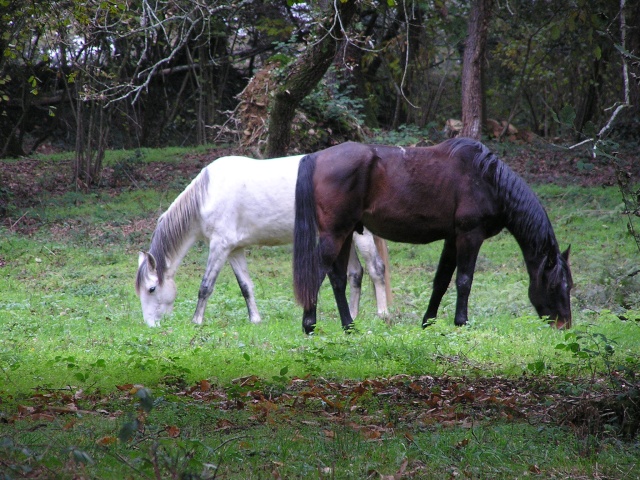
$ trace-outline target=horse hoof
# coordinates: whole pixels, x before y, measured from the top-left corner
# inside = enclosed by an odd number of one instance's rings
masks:
[[[345,334],[350,334],[356,331],[355,325],[353,323],[343,326],[343,331],[344,329]]]
[[[314,333],[315,329],[315,325],[307,326],[303,325],[303,331],[306,335],[310,335]]]
[[[435,319],[431,318],[422,322],[422,328],[425,329],[430,326],[435,324]]]
[[[467,324],[467,320],[466,319],[460,320],[456,320],[458,319],[454,320],[454,325],[458,327],[463,326]]]

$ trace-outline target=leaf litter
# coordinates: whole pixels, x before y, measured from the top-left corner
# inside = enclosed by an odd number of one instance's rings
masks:
[[[571,395],[553,378],[525,376],[518,378],[468,378],[397,375],[387,378],[360,380],[332,380],[321,378],[292,378],[285,384],[275,385],[253,375],[234,380],[229,386],[221,386],[205,379],[170,393],[180,402],[210,405],[221,413],[214,430],[222,431],[242,430],[246,426],[237,424],[237,417],[224,418],[224,411],[244,411],[249,413],[248,421],[276,425],[283,423],[317,428],[330,440],[337,425],[359,432],[365,440],[375,442],[394,435],[401,435],[410,441],[417,430],[444,428],[473,428],[485,422],[526,422],[537,425],[551,424],[570,427],[578,436],[616,434],[624,438],[636,438],[640,422],[640,384],[631,384],[619,379],[619,387],[613,388],[603,381],[578,395]],[[35,428],[65,416],[96,415],[109,419],[121,417],[123,405],[144,397],[141,393],[148,392],[142,385],[124,384],[108,395],[100,392],[88,394],[79,389],[38,390],[25,402],[18,403],[13,414],[0,418],[3,423],[13,423],[20,420],[33,421]],[[170,437],[180,437],[180,427],[167,425],[166,434]],[[145,414],[138,419],[143,423]],[[462,443],[455,448],[465,448]]]

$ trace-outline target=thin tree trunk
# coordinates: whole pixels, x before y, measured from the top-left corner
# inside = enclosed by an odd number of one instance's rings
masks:
[[[105,154],[110,126],[109,114],[100,101],[93,99],[86,100],[78,98],[76,104],[76,135],[74,176],[76,187],[84,189],[99,183],[102,170],[102,164]]]
[[[343,29],[348,26],[356,10],[356,0],[349,0],[336,2],[338,7],[319,28],[319,39],[309,46],[302,56],[297,59],[289,68],[289,73],[280,87],[276,90],[269,119],[269,132],[267,141],[266,156],[270,158],[285,155],[289,147],[291,126],[297,108],[300,103],[313,89],[321,79],[331,64],[338,48],[338,42],[343,36]]]
[[[462,75],[462,116],[463,128],[460,135],[480,140],[482,132],[482,128],[486,115],[484,105],[484,74],[485,52],[487,33],[492,4],[492,0],[473,0],[468,25],[468,36],[465,44]]]

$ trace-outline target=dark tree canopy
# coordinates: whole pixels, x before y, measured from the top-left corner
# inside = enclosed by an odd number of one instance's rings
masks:
[[[199,3],[186,0],[83,2],[26,2],[11,0],[0,5],[2,21],[0,77],[0,155],[27,155],[45,142],[77,153],[76,177],[91,183],[99,170],[103,149],[230,142],[271,155],[308,151],[379,130],[412,129],[425,132],[441,132],[448,119],[461,119],[473,127],[473,137],[483,128],[482,113],[497,124],[514,124],[520,131],[551,138],[562,137],[580,140],[606,121],[609,109],[623,98],[622,63],[623,51],[630,71],[630,106],[618,117],[609,134],[638,139],[638,89],[640,30],[628,27],[625,47],[621,47],[620,3],[603,0],[476,2],[383,0],[303,2],[287,0],[207,0]],[[627,25],[637,26],[639,3],[635,0],[626,4]],[[467,29],[482,5],[488,10],[477,31]],[[465,99],[473,99],[473,123],[463,116]],[[484,65],[483,75],[463,71],[463,65]],[[484,91],[477,99],[462,93]],[[484,52],[475,49],[486,43]]]

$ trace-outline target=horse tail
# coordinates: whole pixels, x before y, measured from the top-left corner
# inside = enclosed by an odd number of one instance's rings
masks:
[[[388,247],[386,240],[378,236],[374,235],[374,242],[379,255],[384,265],[384,275],[387,304],[390,305],[392,300],[391,284],[390,279],[390,269]]]
[[[300,161],[295,192],[295,213],[293,251],[293,271],[294,291],[297,302],[307,310],[315,306],[319,289],[323,279],[320,274],[320,257],[317,234],[318,230],[316,207],[313,180],[316,162],[316,156],[312,154],[303,157]]]

